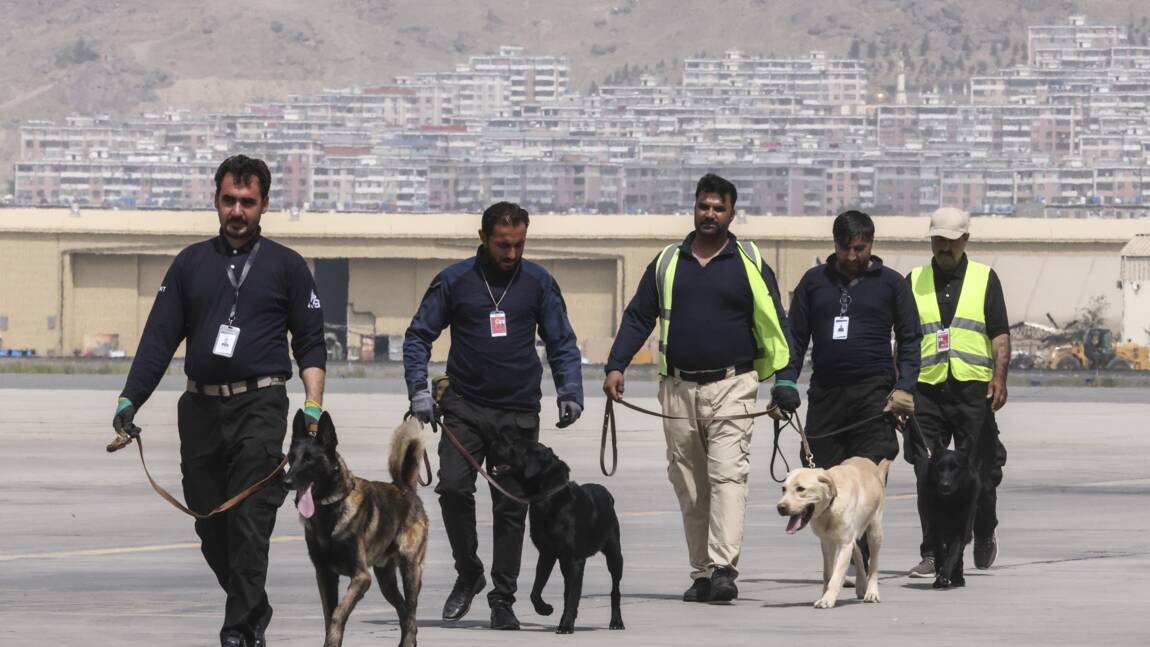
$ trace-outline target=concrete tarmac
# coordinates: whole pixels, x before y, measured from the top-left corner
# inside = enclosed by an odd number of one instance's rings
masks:
[[[575,481],[605,483],[614,494],[621,519],[625,562],[622,586],[625,631],[607,631],[609,580],[602,556],[590,559],[575,635],[553,636],[561,604],[562,580],[557,568],[544,596],[558,608],[552,617],[536,616],[527,598],[537,556],[527,539],[516,609],[524,627],[519,633],[487,630],[488,608],[482,593],[462,622],[444,623],[439,612],[455,577],[435,495],[423,489],[432,529],[419,612],[421,645],[835,645],[1028,645],[1150,645],[1150,617],[1145,613],[1150,579],[1150,436],[1147,432],[1149,390],[1016,388],[999,418],[1010,456],[1000,494],[1000,554],[992,570],[968,572],[966,588],[935,592],[927,580],[907,580],[904,572],[918,561],[919,534],[911,469],[900,457],[891,472],[880,563],[882,604],[862,604],[845,590],[832,611],[812,608],[822,586],[819,543],[808,529],[789,537],[774,508],[780,489],[770,478],[771,433],[766,423],[757,424],[738,601],[729,605],[685,604],[679,598],[690,583],[678,507],[666,476],[662,432],[657,420],[624,410],[618,412],[620,468],[612,479],[598,473],[598,444],[603,398],[589,396],[586,416],[568,430],[555,430],[553,399],[545,397],[542,439],[570,464]],[[104,453],[116,388],[86,386],[82,378],[53,377],[51,386],[0,378],[0,407],[5,421],[0,446],[0,645],[104,647],[215,645],[224,597],[200,555],[190,520],[157,497],[146,483],[134,449],[113,455]],[[296,511],[290,501],[282,507],[273,541],[268,589],[276,614],[267,637],[270,645],[320,645],[323,639],[321,610]],[[335,417],[345,462],[360,476],[386,480],[386,453],[391,429],[407,406],[395,383],[373,394],[353,380],[332,381],[325,404]],[[154,477],[180,494],[175,412],[179,380],[169,378],[139,415]],[[350,618],[345,646],[394,645],[400,638],[394,612],[373,585]],[[481,557],[490,564],[491,538],[489,494],[479,488]],[[652,384],[635,383],[628,391],[638,404],[657,409]],[[792,464],[798,452],[797,437],[787,435],[783,447]],[[302,405],[302,394],[293,386],[292,405]],[[588,393],[597,393],[597,382],[587,381]]]

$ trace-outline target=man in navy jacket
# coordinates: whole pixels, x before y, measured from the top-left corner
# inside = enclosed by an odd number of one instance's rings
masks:
[[[558,396],[559,428],[572,424],[582,413],[581,357],[558,284],[545,269],[522,258],[530,215],[517,204],[499,201],[483,213],[479,249],[474,257],[450,266],[433,279],[407,331],[404,344],[405,376],[413,414],[425,421],[432,419],[436,407],[427,382],[427,366],[433,342],[445,328],[451,327],[447,373],[450,385],[439,401],[445,425],[480,465],[494,442],[521,439],[538,440],[542,369],[535,347],[536,333],[544,341]],[[454,446],[441,437],[439,482],[436,488],[458,576],[442,612],[444,620],[455,621],[467,614],[473,597],[487,585],[478,553],[474,498],[476,471]],[[520,565],[526,507],[492,489],[494,526],[493,587],[488,595],[492,629],[519,629],[519,624],[512,610]]]

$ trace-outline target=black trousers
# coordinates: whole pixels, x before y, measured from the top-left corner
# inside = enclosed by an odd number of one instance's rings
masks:
[[[878,377],[843,385],[825,386],[812,381],[807,393],[808,399],[806,430],[817,467],[828,468],[839,464],[848,458],[858,456],[869,458],[877,463],[885,458],[894,460],[899,449],[896,433],[889,417],[882,417],[840,434],[824,438],[818,437],[881,414],[893,386],[886,377]],[[806,464],[804,455],[800,460]]]
[[[439,466],[438,484],[435,490],[439,496],[444,525],[452,550],[456,571],[460,577],[471,579],[480,576],[484,567],[479,557],[474,494],[477,472],[446,438],[441,438],[438,446]],[[519,439],[537,440],[539,431],[539,413],[502,410],[482,406],[466,401],[449,388],[439,403],[444,416],[444,426],[454,434],[478,464],[482,465],[493,443]],[[527,507],[511,500],[491,487],[494,529],[493,533],[492,588],[488,594],[489,604],[514,604],[520,566]],[[515,495],[520,494],[515,485],[506,484],[506,488]]]
[[[288,398],[284,386],[274,386],[230,397],[213,397],[185,392],[179,400],[178,413],[183,491],[188,506],[196,512],[207,512],[270,473],[283,458],[282,447],[287,427]],[[269,543],[274,527],[277,511],[287,494],[281,477],[225,513],[194,523],[203,555],[226,594],[225,612],[221,635],[240,635],[251,645],[258,629],[267,627],[273,613],[265,591]]]
[[[948,447],[953,440],[955,450],[965,454],[978,471],[982,484],[978,500],[974,524],[974,537],[987,538],[993,534],[998,523],[996,514],[997,500],[996,490],[1003,477],[1002,469],[1006,462],[1006,448],[1002,445],[991,402],[986,398],[987,382],[961,382],[949,379],[940,385],[919,384],[916,400],[916,421],[925,439],[914,439],[907,444],[906,459],[916,466],[916,477],[922,478],[919,459],[923,458],[921,441],[925,440],[926,447],[932,447],[937,443]],[[929,530],[920,515],[923,538],[919,553],[924,557],[932,554]]]

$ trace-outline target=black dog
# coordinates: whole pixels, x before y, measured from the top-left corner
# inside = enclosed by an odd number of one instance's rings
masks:
[[[963,570],[963,555],[966,545],[972,541],[974,519],[981,480],[965,455],[936,444],[928,459],[920,459],[916,466],[918,501],[921,518],[925,520],[935,559],[936,577],[933,588],[961,587],[965,585]]]
[[[373,570],[385,599],[393,605],[400,619],[401,647],[415,647],[417,632],[416,615],[428,535],[428,520],[417,492],[418,473],[423,449],[420,423],[413,418],[400,425],[393,434],[389,462],[392,484],[370,481],[353,476],[337,452],[337,439],[331,417],[325,411],[314,435],[309,434],[303,412],[296,413],[289,456],[290,468],[285,480],[297,492],[296,503],[304,527],[309,556],[315,568],[326,629],[325,647],[340,647],[348,617],[371,584]],[[352,578],[345,594],[340,600],[338,588],[340,575]],[[397,569],[402,579],[402,594],[397,579]]]
[[[612,580],[610,630],[625,629],[621,618],[619,585],[623,569],[619,525],[612,496],[606,488],[597,484],[579,485],[569,479],[570,468],[547,447],[536,442],[499,443],[493,448],[489,463],[493,476],[502,479],[514,479],[529,498],[530,535],[539,555],[531,599],[537,614],[548,616],[554,609],[542,599],[542,592],[557,560],[564,578],[564,610],[556,633],[568,634],[573,632],[581,594],[586,559],[600,551],[605,555]]]

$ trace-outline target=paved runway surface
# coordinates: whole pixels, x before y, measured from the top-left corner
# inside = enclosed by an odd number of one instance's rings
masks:
[[[1011,457],[1000,493],[1000,557],[990,571],[971,571],[966,589],[933,591],[929,582],[902,576],[917,560],[918,534],[911,469],[900,458],[890,476],[881,569],[881,605],[861,604],[847,591],[833,610],[812,609],[821,585],[818,542],[809,529],[790,537],[774,508],[779,488],[769,478],[770,434],[767,424],[758,425],[752,459],[752,483],[737,602],[724,606],[684,604],[678,598],[689,583],[679,513],[666,477],[662,434],[656,420],[628,411],[619,412],[621,466],[613,479],[599,475],[597,451],[603,399],[590,398],[587,415],[569,430],[554,430],[554,403],[545,400],[543,437],[572,467],[575,480],[607,483],[618,503],[624,543],[623,632],[607,631],[609,581],[602,557],[591,559],[575,635],[552,636],[557,616],[539,617],[526,601],[536,557],[528,539],[521,578],[520,633],[487,630],[488,609],[481,594],[463,621],[443,624],[438,615],[454,576],[434,494],[422,492],[433,524],[419,617],[421,645],[918,645],[1150,645],[1150,616],[1145,612],[1150,581],[1150,439],[1147,427],[1149,390],[1017,388],[999,419]],[[112,386],[88,377],[0,378],[0,407],[6,422],[0,436],[0,644],[18,646],[187,646],[216,644],[223,598],[198,551],[190,521],[158,498],[146,484],[134,450],[108,456],[104,451],[119,375]],[[291,502],[282,507],[272,549],[269,589],[276,616],[268,635],[270,645],[319,645],[323,642],[318,593]],[[344,458],[358,475],[383,480],[390,427],[407,407],[395,383],[380,381],[374,395],[363,380],[333,381],[326,404],[336,417]],[[179,493],[175,414],[178,379],[169,379],[140,414],[153,475]],[[374,586],[350,618],[345,646],[395,645],[399,635],[394,613]],[[490,560],[489,497],[480,489],[481,557]],[[655,408],[651,385],[631,385],[637,403]],[[545,596],[561,607],[561,577],[556,570]],[[784,439],[789,457],[797,455],[797,438]],[[302,405],[302,394],[294,391],[293,406]]]

